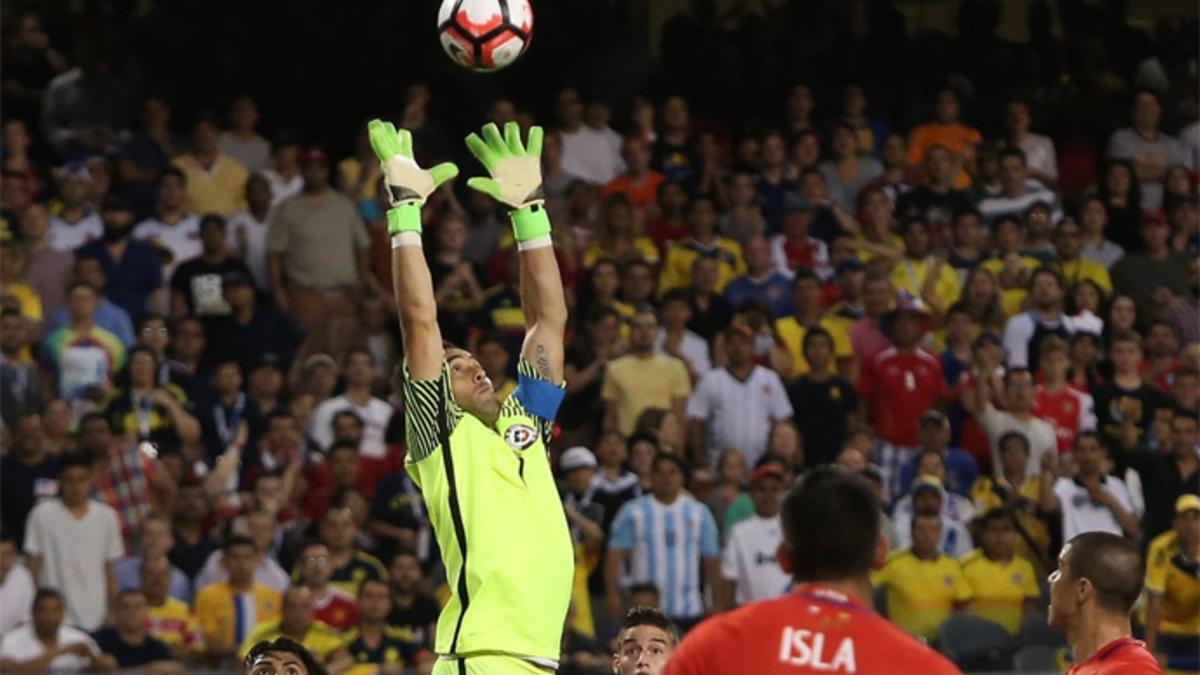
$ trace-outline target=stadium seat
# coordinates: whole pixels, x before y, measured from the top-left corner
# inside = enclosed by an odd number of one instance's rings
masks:
[[[1026,618],[1021,624],[1017,639],[1017,646],[1022,647],[1044,646],[1058,648],[1066,645],[1065,638],[1059,633],[1051,628],[1044,617],[1038,616],[1032,616]]]
[[[992,621],[968,614],[959,613],[952,616],[941,625],[938,635],[941,651],[966,672],[1010,670],[1014,648],[1013,640],[1004,627]]]
[[[1015,653],[1013,660],[1013,669],[1017,672],[1025,673],[1042,672],[1057,672],[1058,668],[1060,648],[1042,645],[1024,647]]]

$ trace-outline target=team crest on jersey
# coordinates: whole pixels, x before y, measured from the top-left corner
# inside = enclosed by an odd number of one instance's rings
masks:
[[[516,451],[525,450],[534,444],[538,438],[538,433],[536,429],[530,426],[522,424],[514,424],[505,431],[504,439],[508,446]]]

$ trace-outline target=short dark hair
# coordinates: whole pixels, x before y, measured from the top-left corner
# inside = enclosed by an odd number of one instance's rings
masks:
[[[1096,591],[1097,599],[1100,605],[1112,611],[1128,614],[1141,593],[1144,575],[1144,566],[1137,547],[1122,537],[1107,532],[1094,531],[1081,534],[1067,542],[1070,546],[1066,558],[1069,576],[1075,579],[1088,579]]]
[[[863,477],[831,465],[812,470],[800,485],[790,490],[783,501],[781,512],[784,540],[791,558],[794,578],[798,581],[830,581],[866,575],[871,569],[880,532],[880,503],[874,491]]]
[[[1013,516],[1012,511],[1005,507],[1001,506],[990,509],[977,518],[980,529],[984,529],[994,521],[1003,519],[1011,522]]]
[[[156,181],[156,185],[161,186],[167,177],[172,177],[177,178],[185,187],[187,184],[187,175],[180,169],[173,165],[167,165],[159,171]]]
[[[261,641],[257,643],[249,650],[244,661],[244,666],[249,670],[257,659],[271,652],[283,652],[292,654],[298,658],[305,667],[309,675],[328,675],[328,671],[303,645],[285,636],[282,636],[270,641]]]
[[[257,548],[252,540],[248,537],[241,535],[233,535],[228,538],[222,547],[222,551],[227,554],[232,551],[233,548],[239,546],[248,546],[257,551]]]
[[[413,558],[419,565],[420,560],[419,556],[415,550],[411,548],[402,546],[393,553],[389,560],[389,566],[394,563],[397,558],[404,556]]]
[[[621,632],[643,625],[657,627],[667,633],[671,645],[677,644],[679,640],[678,630],[674,623],[659,610],[644,606],[636,606],[629,609],[622,623]]]
[[[998,451],[1002,452],[1008,442],[1017,439],[1021,441],[1021,446],[1028,456],[1031,451],[1031,445],[1029,439],[1023,432],[1014,430],[1005,433],[1000,436],[997,442]]]
[[[61,461],[61,465],[60,474],[65,472],[71,468],[83,468],[91,473],[93,467],[91,459],[83,452],[79,451],[75,451],[64,454]]]
[[[336,424],[339,419],[347,417],[353,418],[361,426],[366,426],[362,416],[358,414],[355,410],[348,408],[339,411],[334,414],[330,421],[330,428],[332,429],[336,428]]]
[[[1057,270],[1048,266],[1040,266],[1032,272],[1029,281],[1029,288],[1031,289],[1038,276],[1047,275],[1052,277],[1060,288],[1064,288],[1064,281],[1061,273]]]
[[[657,586],[652,582],[641,582],[632,584],[629,588],[629,595],[646,594],[651,594],[656,598],[660,598],[661,594]]]
[[[208,224],[217,224],[223,232],[226,228],[227,224],[225,218],[221,215],[217,213],[207,213],[200,218],[198,229],[202,231]]]
[[[690,310],[691,304],[691,296],[689,292],[682,288],[674,288],[663,294],[661,304],[664,308],[668,303],[677,302],[687,305]]]
[[[31,604],[31,607],[36,607],[39,603],[48,598],[58,599],[62,604],[63,600],[61,593],[57,590],[52,588],[42,587],[43,588],[38,588]]]
[[[659,451],[655,455],[652,461],[652,471],[657,469],[660,464],[664,462],[669,462],[675,464],[678,469],[686,476],[688,473],[687,461],[679,454]]]
[[[808,280],[815,281],[819,286],[822,280],[811,268],[803,266],[798,266],[794,271],[792,283],[793,288],[799,285],[800,282]]]
[[[835,345],[831,333],[821,326],[813,326],[807,330],[802,342],[802,353],[806,359],[811,341],[816,338],[822,337],[828,340],[831,348]]]

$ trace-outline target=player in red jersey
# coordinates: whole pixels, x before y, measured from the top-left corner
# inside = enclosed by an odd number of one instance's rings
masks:
[[[1121,537],[1105,532],[1088,532],[1076,536],[1064,545],[1059,555],[1059,569],[1050,574],[1049,625],[1065,634],[1077,663],[1068,670],[1067,675],[1145,675],[1163,673],[1155,659],[1142,642],[1131,638],[1130,613],[1141,592],[1144,574],[1141,558],[1136,546]]]
[[[1059,455],[1071,452],[1077,435],[1080,431],[1095,428],[1096,422],[1092,395],[1070,387],[1067,379],[1070,366],[1070,360],[1066,342],[1057,336],[1051,335],[1042,340],[1039,347],[1039,363],[1043,380],[1037,387],[1033,411],[1034,415],[1050,423],[1054,428]]]
[[[779,564],[793,575],[796,587],[786,596],[747,605],[703,622],[683,639],[668,665],[665,675],[801,675],[805,673],[916,673],[920,675],[940,675],[960,672],[953,664],[871,610],[869,571],[884,562],[888,551],[887,540],[881,536],[879,501],[865,479],[838,467],[816,468],[785,497],[781,512],[784,540],[778,551]]]

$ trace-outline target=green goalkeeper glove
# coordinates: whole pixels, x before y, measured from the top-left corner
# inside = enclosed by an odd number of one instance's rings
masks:
[[[420,208],[431,193],[443,183],[458,175],[458,169],[453,163],[445,162],[426,170],[419,167],[413,158],[411,133],[405,129],[398,130],[391,124],[377,119],[371,121],[368,125],[370,143],[378,158],[386,181],[392,208],[388,212],[388,234],[394,236],[407,231],[421,233]]]
[[[526,144],[522,144],[518,125],[513,121],[505,125],[503,138],[493,122],[482,127],[482,138],[473,132],[466,139],[466,145],[488,171],[491,177],[475,177],[468,180],[468,186],[486,194],[514,209],[510,213],[518,245],[535,241],[549,243],[550,224],[544,208],[543,182],[540,161],[543,139],[543,129],[537,126],[531,127]]]

